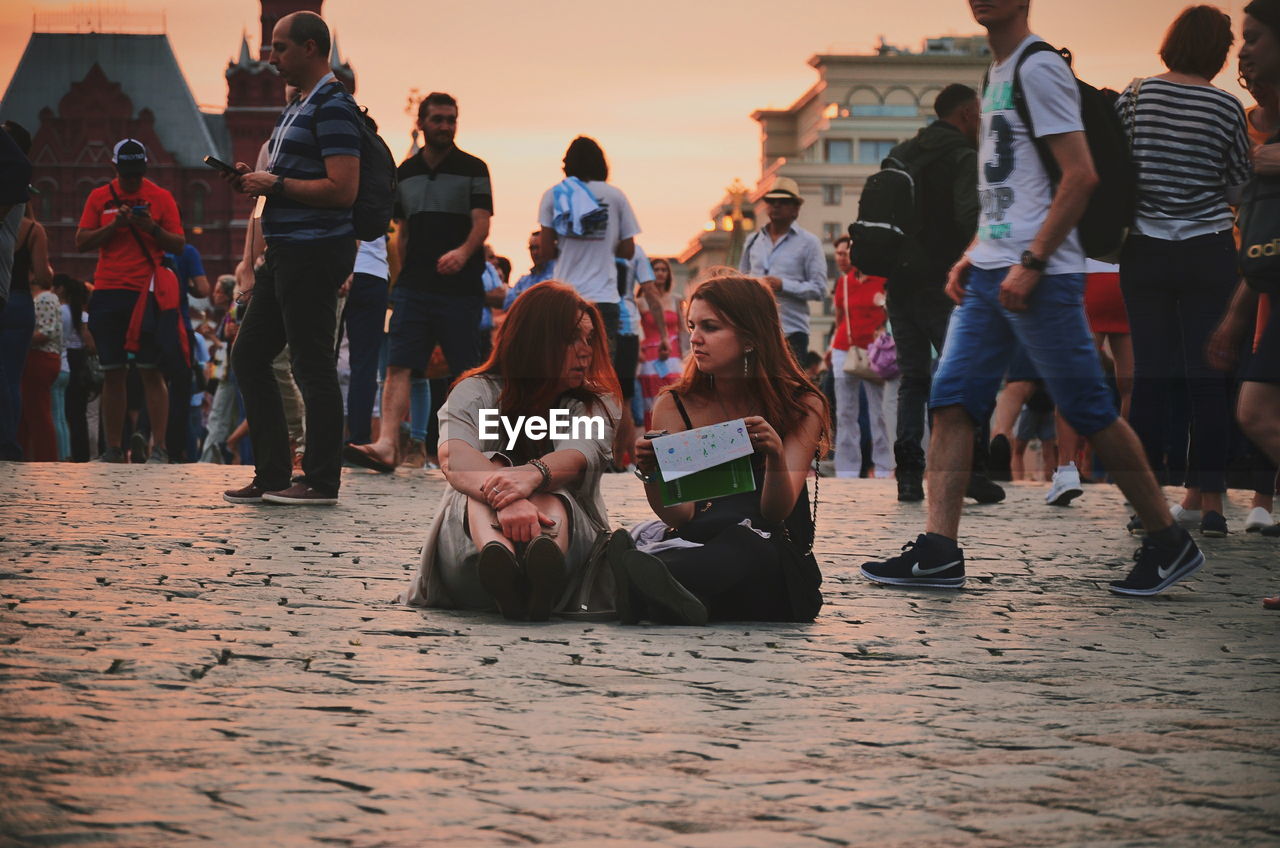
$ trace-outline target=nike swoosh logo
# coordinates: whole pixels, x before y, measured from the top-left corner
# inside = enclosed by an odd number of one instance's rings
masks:
[[[1194,542],[1188,542],[1181,551],[1179,555],[1167,569],[1163,567],[1158,567],[1157,570],[1158,575],[1161,580],[1167,579],[1176,569],[1177,564],[1181,562],[1189,550],[1190,546]]]
[[[922,569],[918,563],[912,565],[912,576],[927,576],[939,573],[958,565],[962,564],[962,560],[956,560],[941,566],[927,569]]]

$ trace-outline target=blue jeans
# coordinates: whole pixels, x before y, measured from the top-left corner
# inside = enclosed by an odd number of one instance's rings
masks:
[[[1087,437],[1107,428],[1119,417],[1115,402],[1105,378],[1083,308],[1084,274],[1044,275],[1031,295],[1027,311],[1011,313],[998,302],[999,289],[1009,269],[971,269],[969,274],[964,301],[953,313],[937,373],[933,380],[930,409],[961,405],[979,424],[987,422],[994,409],[995,399],[1017,343],[1021,344],[1062,414],[1078,433]]]
[[[22,457],[22,451],[17,439],[18,426],[21,416],[21,380],[35,325],[33,299],[28,291],[14,291],[0,313],[0,460],[19,461]]]
[[[355,273],[341,321],[348,339],[351,374],[347,398],[348,440],[355,444],[371,443],[371,420],[377,389],[379,353],[385,336],[384,325],[388,294],[388,280],[367,274]]]
[[[1149,463],[1157,472],[1165,466],[1165,447],[1168,442],[1171,401],[1175,393],[1190,400],[1190,440],[1187,456],[1186,485],[1211,493],[1224,493],[1230,409],[1227,375],[1209,367],[1204,351],[1206,341],[1224,314],[1237,281],[1235,244],[1230,231],[1176,242],[1136,235],[1129,237],[1121,258],[1121,287],[1129,317],[1134,356],[1134,382],[1130,420],[1145,449]]]

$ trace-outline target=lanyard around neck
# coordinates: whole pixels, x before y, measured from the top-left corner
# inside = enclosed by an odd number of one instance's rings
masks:
[[[308,94],[300,101],[287,107],[287,114],[274,134],[272,140],[274,144],[270,145],[270,157],[268,167],[268,172],[273,172],[278,160],[287,133],[297,119],[302,110],[319,90],[329,82],[337,80],[335,74],[331,71],[318,81]]]

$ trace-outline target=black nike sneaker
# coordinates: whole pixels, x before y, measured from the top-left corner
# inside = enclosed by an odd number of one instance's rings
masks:
[[[1131,596],[1153,596],[1199,570],[1204,563],[1204,556],[1185,529],[1179,528],[1178,544],[1172,547],[1162,547],[1149,537],[1144,539],[1142,546],[1134,553],[1135,565],[1125,580],[1110,582],[1110,591],[1116,594]]]
[[[931,538],[926,534],[920,534],[917,539],[904,545],[902,554],[882,562],[864,562],[860,570],[864,577],[881,584],[937,588],[961,588],[965,582],[964,559],[963,551],[953,542],[945,543],[937,541],[939,537]]]

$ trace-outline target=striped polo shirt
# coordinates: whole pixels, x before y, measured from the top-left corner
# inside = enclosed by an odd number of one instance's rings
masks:
[[[325,158],[339,155],[360,156],[362,118],[354,101],[336,79],[323,84],[310,98],[291,102],[279,116],[268,147],[274,160],[269,169],[271,173],[293,180],[312,180],[326,178]],[[269,196],[262,217],[263,235],[268,242],[296,242],[355,236],[351,209],[316,208],[282,196]]]
[[[1247,183],[1251,173],[1250,152],[1243,109],[1236,97],[1213,87],[1175,83],[1153,78],[1142,79],[1135,110],[1132,104],[1134,85],[1127,87],[1115,106],[1130,136],[1138,185],[1136,227],[1141,234],[1168,240],[1178,240],[1231,229],[1234,216],[1227,200],[1227,190]]]

